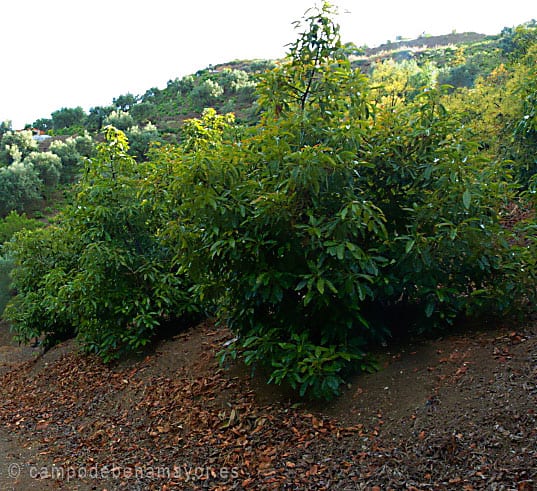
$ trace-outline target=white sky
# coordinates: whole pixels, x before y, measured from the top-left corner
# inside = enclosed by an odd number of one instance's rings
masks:
[[[301,18],[304,12],[315,4],[315,0],[150,0],[0,0],[0,121],[11,119],[15,128],[19,128],[60,108],[81,106],[87,111],[90,107],[110,104],[113,98],[126,93],[142,94],[151,87],[165,87],[168,80],[186,75],[208,66],[237,59],[268,58],[282,57],[286,51],[285,45],[295,39],[292,22]],[[424,32],[431,35],[470,31],[496,35],[505,26],[511,27],[537,17],[537,0],[449,0],[333,0],[342,13],[340,17],[342,40],[372,47],[400,36],[414,38]]]

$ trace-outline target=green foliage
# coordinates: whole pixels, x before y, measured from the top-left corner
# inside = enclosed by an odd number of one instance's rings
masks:
[[[372,365],[366,354],[368,347],[399,329],[436,330],[461,317],[508,312],[521,306],[511,299],[535,296],[535,252],[513,246],[514,236],[500,224],[500,210],[514,196],[506,167],[486,161],[466,128],[441,105],[443,93],[433,87],[435,79],[420,70],[386,79],[385,94],[391,95],[389,84],[401,83],[397,103],[389,103],[370,89],[370,80],[351,68],[341,48],[337,26],[330,20],[331,8],[328,4],[305,19],[306,28],[291,47],[288,58],[261,78],[258,90],[261,120],[257,126],[242,132],[213,109],[186,123],[182,151],[161,150],[159,159],[175,162],[171,189],[179,218],[167,227],[168,238],[178,252],[178,264],[192,275],[199,298],[213,302],[220,318],[238,335],[230,350],[233,357],[241,353],[247,364],[268,367],[271,382],[288,384],[304,395],[322,399],[335,396],[349,371],[367,369]],[[401,311],[408,317],[408,325],[401,326]]]
[[[123,131],[127,130],[134,125],[134,120],[128,111],[118,110],[114,110],[104,119],[104,124],[113,126]]]
[[[94,141],[90,134],[86,130],[85,132],[74,137],[74,141],[76,150],[81,156],[87,158],[94,157],[96,152],[96,146]],[[70,141],[69,139],[65,141]]]
[[[87,116],[82,107],[77,107],[75,108],[62,108],[56,111],[51,114],[52,126],[54,130],[62,130],[68,128],[78,127],[82,128],[86,120]]]
[[[16,161],[5,167],[0,167],[0,217],[3,217],[13,210],[23,211],[42,198],[41,193],[42,184],[35,169],[31,163],[27,163]]]
[[[478,79],[487,77],[498,65],[498,54],[492,49],[487,51],[480,51],[469,56],[462,55],[460,59],[456,60],[455,63],[444,66],[439,72],[438,79],[440,85],[450,85],[454,87],[472,87]]]
[[[8,132],[8,131],[12,131],[12,123],[10,120],[7,120],[0,122],[0,138],[2,138],[4,134]]]
[[[382,63],[374,65],[370,77],[372,85],[378,87],[376,91],[377,94],[376,99],[377,104],[393,106],[403,101],[411,100],[426,88],[434,88],[437,84],[438,71],[433,63],[426,63],[420,66],[415,60],[405,61],[397,63],[392,60],[387,60]]]
[[[367,158],[374,164],[367,176],[374,201],[384,210],[391,239],[380,250],[391,262],[384,272],[384,285],[379,295],[385,308],[398,303],[418,311],[431,330],[439,327],[438,321],[449,321],[463,315],[476,316],[487,312],[506,313],[513,304],[505,301],[500,289],[516,289],[521,277],[512,266],[521,260],[509,247],[510,233],[500,225],[500,212],[505,202],[512,198],[513,190],[509,183],[509,175],[502,166],[483,160],[476,144],[472,142],[464,127],[441,106],[439,96],[435,91],[427,91],[413,104],[408,104],[379,118],[368,141],[369,147]],[[519,288],[519,296],[523,296],[523,289]]]
[[[237,349],[244,350],[246,363],[272,367],[271,381],[288,384],[313,397],[331,397],[336,393],[351,360],[367,366],[363,348],[367,339],[384,334],[372,328],[362,314],[360,304],[372,295],[372,288],[384,262],[375,249],[386,238],[382,211],[363,196],[352,177],[362,168],[355,158],[368,115],[367,78],[351,69],[348,61],[334,58],[340,44],[337,30],[322,13],[307,19],[315,32],[306,31],[291,49],[290,59],[265,77],[259,88],[260,102],[265,111],[262,124],[238,142],[229,122],[208,112],[199,122],[187,125],[182,168],[174,187],[178,203],[182,203],[181,228],[169,230],[186,250],[182,259],[197,283],[197,290],[200,297],[214,299],[224,320],[238,334]]]
[[[57,186],[60,180],[62,161],[57,155],[51,152],[31,152],[24,160],[25,165],[32,165],[42,183],[44,193],[47,194]]]
[[[106,118],[115,108],[112,106],[105,107],[101,106],[98,106],[90,108],[89,113],[86,120],[86,129],[93,132],[97,132],[101,130],[105,124],[104,122]]]
[[[25,230],[31,230],[42,227],[44,225],[37,220],[28,218],[24,214],[20,216],[17,212],[13,211],[3,219],[0,220],[0,314],[1,316],[7,303],[12,296],[10,275],[14,265],[13,259],[8,254],[3,252],[3,244],[11,239],[18,232]]]
[[[153,338],[161,322],[193,310],[183,277],[171,267],[171,252],[160,244],[159,231],[166,216],[154,198],[158,193],[158,188],[151,186],[152,194],[140,199],[138,192],[142,183],[152,175],[152,167],[139,165],[128,155],[128,142],[121,132],[109,127],[106,131],[106,142],[100,145],[97,157],[89,162],[77,190],[73,205],[66,208],[56,225],[47,229],[19,235],[6,248],[17,264],[12,280],[18,294],[7,307],[5,315],[14,325],[14,331],[23,342],[37,335],[44,335],[48,344],[76,333],[86,350],[98,353],[107,361],[127,352],[139,350]]]
[[[511,94],[510,98],[504,102],[509,118],[506,122],[506,129],[512,143],[510,149],[511,153],[510,157],[515,161],[517,175],[523,187],[527,187],[532,176],[537,173],[537,72],[536,68],[537,58],[537,41],[530,47],[526,47],[527,53],[514,67],[513,75],[507,86]]]
[[[504,55],[514,62],[526,56],[530,47],[536,44],[537,40],[537,22],[534,20],[524,24],[523,24],[513,28],[504,28],[502,31],[500,41],[500,47]]]
[[[15,239],[5,245],[4,249],[15,267],[12,273],[12,286],[18,294],[10,300],[3,313],[3,317],[11,322],[16,338],[21,342],[26,343],[44,334],[46,346],[50,346],[58,340],[72,337],[76,331],[76,324],[72,323],[71,299],[67,290],[63,288],[76,261],[76,254],[82,251],[73,248],[73,239],[55,225],[46,228],[20,232]]]
[[[29,218],[24,214],[20,215],[16,211],[12,211],[4,218],[0,220],[0,244],[9,241],[14,235],[16,233],[22,230],[33,230],[42,227],[43,223],[37,220]]]
[[[155,121],[158,116],[158,110],[156,105],[150,102],[140,102],[132,107],[132,108],[129,112],[132,117],[134,121],[137,125],[145,125],[152,121]]]
[[[116,108],[117,111],[124,112],[128,112],[138,103],[139,97],[129,93],[118,97],[113,99],[113,104]]]
[[[30,130],[17,132],[13,131],[8,131],[3,134],[0,143],[0,166],[10,164],[17,161],[21,161],[32,152],[36,151],[38,147],[37,142],[32,137],[32,133]]]
[[[13,268],[13,261],[6,255],[2,255],[0,250],[0,316],[1,316],[8,302],[11,297],[10,285],[11,281],[10,275]]]
[[[53,122],[51,118],[40,118],[33,122],[32,127],[46,132],[52,130],[53,128]]]
[[[108,126],[96,156],[88,135],[50,144],[51,151],[61,159],[63,180],[74,181],[83,160],[86,164],[72,202],[51,228],[19,232],[4,248],[5,271],[11,270],[17,295],[4,311],[22,341],[44,334],[47,343],[76,334],[85,348],[109,360],[142,348],[159,331],[161,323],[203,308],[234,330],[237,339],[220,356],[242,356],[247,365],[267,369],[270,382],[290,385],[303,397],[334,398],[350,373],[374,369],[370,348],[397,333],[439,332],[460,318],[522,312],[537,302],[537,231],[533,217],[507,228],[502,220],[511,205],[537,207],[535,49],[532,25],[511,34],[510,63],[504,65],[492,39],[463,47],[443,47],[423,51],[400,48],[396,60],[376,63],[369,77],[352,68],[348,55],[357,56],[356,47],[342,44],[330,4],[325,3],[295,24],[300,31],[285,60],[274,64],[234,62],[168,82],[166,89],[152,88],[140,97],[129,94],[114,99],[114,106],[93,108],[87,119],[75,117],[68,133],[84,123],[95,130],[110,121],[127,130],[130,148],[124,133]],[[20,189],[41,190],[45,181],[53,187],[58,158],[30,152],[23,143],[5,140],[0,179],[0,213],[7,213],[32,197]],[[162,130],[178,133],[177,120],[184,117],[179,146],[165,145]],[[56,114],[57,131],[63,130],[58,120],[72,114],[65,109]],[[438,79],[465,88],[448,90],[438,84]],[[218,114],[223,109],[239,109],[241,114]],[[235,123],[248,120],[248,128]]]
[[[207,79],[200,83],[194,88],[190,94],[190,98],[191,102],[195,104],[197,108],[202,108],[214,104],[219,97],[223,95],[224,90],[217,82],[210,79]]]
[[[52,153],[60,158],[61,162],[61,173],[60,178],[62,183],[72,183],[77,180],[82,169],[85,158],[92,157],[95,152],[95,145],[89,134],[85,133],[75,137],[70,137],[64,140],[55,140],[51,142],[49,149]]]
[[[445,99],[447,106],[458,113],[461,123],[472,130],[471,137],[477,141],[482,149],[491,159],[507,162],[515,178],[522,188],[527,188],[531,176],[537,171],[537,165],[535,156],[537,148],[537,121],[535,109],[537,101],[537,87],[535,81],[535,64],[537,57],[537,45],[525,47],[527,54],[506,65],[501,64],[485,78],[479,78],[472,88],[458,91]]]
[[[156,126],[149,122],[142,127],[135,125],[130,127],[126,134],[129,141],[129,145],[130,147],[129,152],[137,161],[141,161],[145,160],[150,149],[151,145],[161,142],[160,134]]]

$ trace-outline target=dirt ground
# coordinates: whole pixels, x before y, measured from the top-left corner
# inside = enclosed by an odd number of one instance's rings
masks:
[[[232,334],[207,322],[160,343],[141,358],[106,367],[97,358],[79,355],[72,340],[41,356],[39,350],[12,344],[5,325],[0,326],[0,423],[0,488],[8,490],[54,489],[103,490],[279,489],[308,490],[509,490],[526,491],[537,489],[537,330],[535,321],[513,326],[492,325],[481,331],[462,332],[434,340],[392,346],[379,355],[381,371],[354,377],[340,398],[330,403],[302,404],[284,391],[252,378],[240,364],[220,368],[214,356]]]

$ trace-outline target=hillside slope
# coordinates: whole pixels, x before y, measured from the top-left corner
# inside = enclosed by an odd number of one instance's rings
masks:
[[[143,358],[111,367],[77,353],[73,343],[64,344],[33,360],[14,366],[2,378],[0,415],[6,435],[30,447],[16,455],[10,442],[12,459],[22,474],[13,489],[25,489],[36,480],[28,476],[38,468],[40,489],[116,490],[261,489],[383,489],[507,489],[530,490],[537,479],[537,414],[537,330],[534,324],[515,330],[499,327],[464,336],[457,335],[413,345],[395,347],[383,356],[383,369],[376,374],[357,376],[343,395],[332,404],[296,405],[285,391],[253,382],[240,365],[220,369],[214,356],[231,334],[207,322],[158,345]]]

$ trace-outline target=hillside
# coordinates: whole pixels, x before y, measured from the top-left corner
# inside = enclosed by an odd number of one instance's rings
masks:
[[[183,120],[199,116],[205,107],[210,106],[221,112],[234,112],[239,122],[251,124],[257,120],[254,89],[257,75],[273,67],[277,60],[236,60],[221,64],[209,66],[193,74],[169,80],[166,87],[151,87],[143,94],[128,94],[118,95],[109,106],[92,108],[84,121],[78,121],[90,131],[98,131],[112,112],[127,112],[131,115],[130,124],[145,125],[149,120],[156,125],[161,133],[173,138],[177,137]],[[419,64],[429,61],[448,72],[453,69],[460,72],[463,68],[460,61],[453,65],[457,52],[464,51],[466,58],[462,65],[468,66],[472,72],[471,76],[465,79],[463,85],[470,86],[478,75],[485,75],[502,61],[498,47],[503,36],[486,36],[482,34],[469,32],[465,33],[454,33],[438,36],[423,36],[416,39],[391,42],[372,48],[351,48],[353,65],[365,72],[369,72],[376,63],[390,59],[397,61],[416,60]],[[71,132],[69,126],[55,129],[54,114],[52,118],[44,118],[34,122],[32,126],[53,133]]]
[[[418,47],[424,50],[452,46],[469,46],[481,42],[487,38],[487,35],[471,32],[465,32],[463,33],[455,33],[433,36],[422,36],[416,39],[402,40],[382,44],[376,47],[366,49],[364,54],[368,57],[376,55],[383,52],[397,51],[406,47]]]
[[[532,490],[536,481],[537,315],[537,169],[534,157],[537,146],[537,24],[504,31],[499,37],[452,36],[431,41],[431,47],[401,45],[366,56],[352,44],[342,45],[329,3],[312,12],[284,63],[238,61],[202,70],[140,95],[124,94],[86,116],[81,108],[63,108],[41,123],[53,137],[47,152],[40,151],[32,133],[4,129],[0,142],[0,191],[1,275],[6,305],[0,325],[0,441],[0,486],[10,489],[147,490],[397,490]],[[64,191],[61,211],[49,206]],[[16,213],[39,205],[32,218]]]

